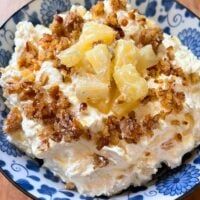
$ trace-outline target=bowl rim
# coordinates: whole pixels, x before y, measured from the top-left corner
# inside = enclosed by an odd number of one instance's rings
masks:
[[[8,179],[9,183],[10,183],[21,192],[27,196],[28,197],[34,200],[37,200],[38,198],[26,190],[14,181],[10,176],[6,174],[2,168],[0,166],[0,172],[7,181]],[[37,0],[31,0],[22,6],[10,15],[10,17],[6,19],[4,23],[0,26],[0,30],[12,19],[14,15],[22,9],[24,8],[35,1]],[[183,200],[199,188],[200,188],[200,183],[196,184],[196,185],[181,196],[175,199],[178,200]],[[200,20],[200,16],[199,16],[194,12],[190,9],[188,8],[183,4],[177,0],[175,0],[175,2],[183,7],[190,12],[199,20]]]

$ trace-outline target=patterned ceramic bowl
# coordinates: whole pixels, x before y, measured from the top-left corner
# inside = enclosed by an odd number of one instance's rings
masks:
[[[65,190],[61,181],[58,177],[54,176],[52,172],[47,169],[42,168],[40,162],[33,160],[25,155],[19,150],[7,141],[5,134],[0,130],[0,168],[3,174],[13,183],[27,194],[33,198],[48,200],[77,200],[82,199],[91,200],[91,197],[85,197],[75,192]],[[171,199],[175,199],[182,196],[199,184],[200,180],[200,160],[199,151],[198,149],[187,156],[182,166],[176,169],[163,173],[158,176],[150,183],[146,186],[135,188],[131,187],[126,191],[109,199],[118,199],[123,200],[127,199],[132,200],[141,200],[146,199],[156,200],[160,199],[164,200]],[[173,0],[132,0],[131,2],[134,7],[138,8],[140,12],[153,19],[158,22],[165,32],[178,36],[184,45],[188,46],[196,56],[200,58],[200,21],[194,14]],[[36,0],[28,4],[13,15],[0,29],[0,67],[5,67],[8,63],[13,50],[13,43],[15,27],[18,22],[24,20],[28,20],[35,24],[41,23],[47,25],[52,21],[53,15],[57,12],[62,12],[70,9],[71,4],[84,4],[88,10],[94,2],[94,0]],[[3,120],[7,113],[2,96],[0,96],[0,127],[2,127]],[[103,197],[97,199],[107,199],[109,198],[104,197]]]

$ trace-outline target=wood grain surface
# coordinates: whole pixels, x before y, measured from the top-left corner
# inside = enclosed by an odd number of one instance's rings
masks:
[[[12,185],[9,181],[4,178],[2,174],[0,174],[0,200],[32,200]],[[0,25],[4,23],[6,19],[7,19],[16,11],[26,3],[30,1],[28,0],[0,0]],[[194,11],[192,12],[194,12],[200,16],[200,0],[178,0],[183,3],[188,7]],[[185,200],[199,200],[200,198],[200,188],[198,188],[191,194],[186,197]]]

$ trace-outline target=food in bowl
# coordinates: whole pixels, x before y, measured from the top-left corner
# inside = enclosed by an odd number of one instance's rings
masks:
[[[142,185],[152,179],[152,175],[156,173],[162,162],[173,168],[180,165],[183,155],[196,147],[200,143],[199,126],[198,120],[200,116],[199,111],[200,61],[185,47],[181,44],[178,38],[167,35],[152,21],[140,14],[123,0],[112,0],[99,2],[88,11],[83,6],[72,6],[70,11],[56,16],[49,27],[38,25],[34,27],[30,22],[19,22],[15,36],[15,51],[8,66],[2,70],[0,82],[7,105],[10,111],[4,124],[4,130],[11,141],[30,156],[44,160],[44,165],[66,182],[66,188],[71,189],[77,188],[80,193],[92,196],[106,195],[110,196],[119,192],[131,185],[137,186]]]

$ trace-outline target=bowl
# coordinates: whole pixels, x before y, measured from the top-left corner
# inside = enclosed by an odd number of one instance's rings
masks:
[[[0,102],[0,125],[1,129],[0,134],[0,167],[1,171],[12,183],[29,196],[33,198],[48,200],[75,200],[83,199],[87,200],[98,199],[140,200],[157,199],[167,200],[182,197],[190,191],[194,190],[198,185],[200,181],[200,157],[198,148],[185,156],[183,163],[180,167],[172,170],[163,170],[155,176],[153,180],[145,186],[139,187],[132,187],[121,193],[112,197],[101,197],[95,198],[82,196],[78,192],[65,190],[62,181],[49,170],[42,167],[42,161],[32,159],[27,156],[16,147],[10,144],[2,130],[2,124],[8,110],[4,104],[4,100],[1,91]],[[142,13],[156,21],[164,30],[167,33],[178,36],[184,45],[185,45],[200,59],[200,19],[191,12],[180,4],[173,0],[131,0],[130,3]],[[83,4],[88,10],[95,1],[93,0],[39,0],[32,1],[19,10],[13,16],[12,15],[0,29],[0,67],[5,67],[8,63],[14,48],[14,42],[13,42],[16,25],[19,21],[26,20],[31,21],[34,25],[41,24],[47,25],[52,21],[54,13],[68,11],[72,4]]]

